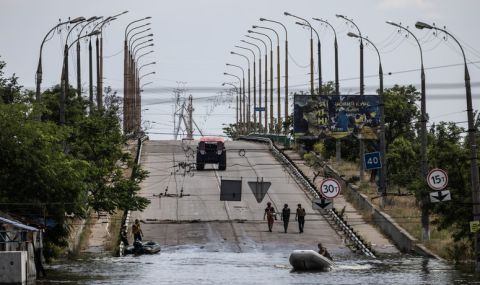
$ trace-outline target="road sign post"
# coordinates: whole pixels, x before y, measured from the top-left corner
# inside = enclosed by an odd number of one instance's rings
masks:
[[[442,202],[451,200],[451,198],[450,191],[446,190],[441,190],[443,191],[435,191],[430,193],[430,201],[433,203]]]
[[[320,192],[323,197],[327,199],[332,199],[338,196],[340,192],[341,188],[341,187],[338,181],[332,178],[327,178],[322,181],[320,187]]]
[[[448,185],[448,176],[447,174],[444,170],[436,168],[430,171],[427,176],[427,182],[430,188],[437,191],[442,190]]]
[[[365,169],[367,170],[378,169],[382,168],[381,160],[380,156],[380,152],[374,152],[370,153],[366,153],[364,156]]]

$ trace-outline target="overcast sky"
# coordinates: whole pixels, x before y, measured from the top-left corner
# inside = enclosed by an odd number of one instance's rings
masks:
[[[355,30],[343,20],[336,18],[334,14],[343,14],[354,20],[363,34],[376,44],[381,53],[386,87],[396,84],[420,84],[420,64],[419,51],[412,38],[407,38],[393,27],[384,23],[387,19],[410,27],[420,40],[424,50],[427,84],[427,109],[433,121],[466,121],[463,66],[441,67],[463,63],[459,48],[451,38],[443,39],[444,35],[433,36],[432,31],[423,31],[413,28],[417,20],[444,27],[458,38],[464,46],[468,60],[472,62],[469,66],[473,86],[474,108],[478,109],[480,86],[480,38],[478,30],[480,26],[480,1],[472,0],[337,0],[333,1],[307,0],[288,1],[284,0],[182,0],[168,1],[138,0],[134,1],[116,0],[84,0],[80,1],[62,0],[0,0],[0,53],[1,59],[7,62],[6,75],[15,73],[25,87],[33,89],[40,44],[47,31],[57,24],[59,19],[81,16],[109,16],[125,10],[130,11],[104,28],[104,68],[105,86],[110,85],[122,95],[123,77],[123,49],[124,29],[128,23],[142,17],[151,16],[151,27],[154,34],[154,53],[141,59],[143,64],[156,60],[157,65],[148,66],[143,71],[157,74],[143,81],[153,81],[143,96],[145,108],[144,119],[154,121],[162,121],[169,126],[157,126],[158,132],[171,132],[171,126],[166,123],[164,116],[171,111],[171,104],[154,104],[171,97],[171,88],[179,86],[177,82],[186,82],[185,86],[194,98],[213,95],[220,91],[222,82],[232,80],[223,76],[224,71],[239,74],[236,69],[224,67],[226,62],[246,66],[242,58],[230,55],[233,46],[239,44],[252,25],[264,25],[277,29],[280,34],[283,77],[283,48],[284,34],[280,27],[257,21],[261,17],[280,21],[287,26],[289,38],[289,85],[308,90],[309,86],[309,31],[295,24],[295,19],[282,15],[286,11],[309,20],[313,17],[322,18],[329,21],[337,30],[339,46],[341,89],[343,94],[358,94],[359,60],[358,41],[345,35]],[[67,31],[65,28],[45,44],[43,54],[44,89],[58,83],[60,78],[62,49]],[[311,20],[320,35],[322,46],[322,68],[324,81],[334,81],[333,34],[330,29]],[[376,52],[368,45],[365,50],[365,82],[367,92],[373,93],[378,86],[378,63]],[[219,106],[220,110],[209,115],[214,119],[203,118],[203,127],[219,133],[222,123],[235,121],[233,106]],[[87,84],[87,53],[82,53],[82,84]],[[208,113],[209,106],[197,106],[198,115]],[[75,78],[75,64],[72,57],[70,73],[71,78]],[[82,50],[86,51],[87,43],[82,41]],[[209,89],[206,94],[200,87]]]

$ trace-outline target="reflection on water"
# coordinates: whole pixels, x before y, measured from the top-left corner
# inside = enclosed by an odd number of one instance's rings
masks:
[[[160,254],[153,255],[118,257],[105,257],[80,260],[50,267],[48,280],[39,280],[36,284],[57,284],[61,283],[76,284],[218,284],[320,284],[453,284],[480,284],[480,279],[472,274],[462,273],[439,261],[409,256],[398,258],[388,258],[372,260],[349,256],[336,257],[337,266],[330,272],[294,272],[288,261],[289,253],[267,253],[263,252],[233,253],[209,252],[198,249],[184,248],[171,248],[163,250]]]

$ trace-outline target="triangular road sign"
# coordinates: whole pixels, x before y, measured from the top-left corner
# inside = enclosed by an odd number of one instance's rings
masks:
[[[440,191],[430,192],[430,199],[432,203],[447,201],[451,200],[451,198],[450,191],[446,190],[442,190],[444,191]]]
[[[322,199],[314,199],[312,203],[312,206],[314,210],[321,210],[332,209],[333,207],[333,200],[329,199],[325,199],[321,198]]]
[[[248,182],[248,184],[258,203],[261,203],[271,185],[271,182],[265,182],[263,181],[255,182],[251,181],[253,182]]]

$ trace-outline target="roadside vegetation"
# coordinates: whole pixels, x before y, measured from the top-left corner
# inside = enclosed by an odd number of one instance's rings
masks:
[[[449,260],[457,262],[473,261],[474,239],[469,227],[469,221],[473,220],[472,215],[472,198],[470,178],[470,163],[468,158],[469,150],[466,140],[466,130],[462,127],[453,122],[440,122],[435,124],[430,122],[428,129],[428,144],[427,153],[429,168],[442,168],[448,172],[449,180],[447,189],[451,192],[451,201],[439,203],[431,203],[427,204],[430,214],[430,241],[425,241],[425,245],[437,254]],[[421,241],[421,196],[431,192],[420,171],[420,149],[419,126],[420,111],[418,105],[420,93],[412,86],[395,86],[384,91],[385,97],[385,111],[387,154],[387,179],[388,187],[387,202],[383,210],[391,216],[414,237]],[[378,180],[378,175],[371,175],[370,171],[365,173],[365,182],[359,183],[359,153],[358,140],[352,136],[341,140],[342,162],[335,161],[335,139],[322,139],[306,147],[306,150],[316,152],[338,171],[343,175],[346,180],[355,181],[360,187],[361,191],[369,197],[373,203],[379,205]],[[377,141],[365,141],[366,152],[377,151]],[[303,159],[312,162],[313,157],[307,152]],[[478,116],[475,126],[478,134],[479,123]]]
[[[0,211],[8,212],[19,216],[27,217],[28,222],[46,226],[45,231],[45,254],[47,258],[54,257],[59,250],[67,246],[67,239],[71,226],[68,221],[87,217],[90,211],[114,213],[118,209],[142,210],[150,203],[146,198],[138,196],[140,182],[146,178],[148,173],[135,165],[129,153],[123,150],[127,141],[121,132],[119,112],[121,100],[107,87],[104,108],[88,110],[89,100],[75,94],[76,90],[71,87],[66,99],[66,124],[59,125],[59,105],[60,89],[57,85],[42,93],[42,103],[36,103],[33,91],[21,87],[16,76],[5,77],[4,72],[5,62],[0,61],[0,145],[2,152],[0,159]],[[124,168],[132,168],[132,177],[124,177]]]

